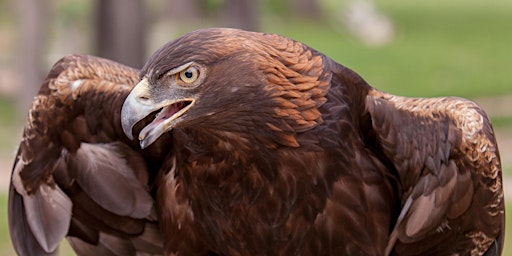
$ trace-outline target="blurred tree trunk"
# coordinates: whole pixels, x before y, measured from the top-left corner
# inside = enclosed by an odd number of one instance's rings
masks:
[[[48,25],[50,6],[50,1],[46,0],[16,0],[19,22],[19,55],[18,72],[20,79],[20,87],[17,91],[18,96],[17,107],[21,119],[24,120],[30,107],[32,101],[44,78],[46,69],[44,62],[48,32]]]
[[[202,4],[202,0],[167,0],[165,4],[165,15],[168,15],[168,19],[178,23],[183,24],[191,21],[195,21],[201,19],[205,14]]]
[[[296,14],[302,17],[310,19],[317,19],[321,18],[322,14],[322,11],[318,0],[288,0],[291,10]]]
[[[223,18],[224,25],[228,27],[238,28],[253,31],[257,31],[259,28],[260,5],[259,7],[260,1],[258,0],[224,0],[223,5],[221,9],[221,14]]]
[[[107,58],[137,68],[141,68],[145,60],[145,16],[145,11],[142,0],[99,0],[96,11],[97,18],[96,31],[97,54],[102,57]]]

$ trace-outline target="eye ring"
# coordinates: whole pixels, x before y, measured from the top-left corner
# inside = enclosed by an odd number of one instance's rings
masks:
[[[177,77],[179,80],[180,81],[186,84],[189,84],[194,82],[198,79],[199,75],[199,68],[195,66],[191,66],[182,71],[180,71]]]

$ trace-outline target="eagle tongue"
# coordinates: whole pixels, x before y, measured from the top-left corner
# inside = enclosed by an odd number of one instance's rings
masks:
[[[173,115],[179,111],[183,108],[183,104],[182,102],[179,102],[175,103],[163,108],[157,115],[154,121],[153,122],[157,121],[162,121],[169,118]]]
[[[139,134],[139,140],[144,140],[147,136],[151,134],[154,129],[161,125],[162,125],[163,121],[167,119],[172,117],[175,113],[179,112],[185,105],[183,102],[176,102],[178,103],[171,104],[161,109],[161,111],[157,113],[154,120],[149,124],[143,128]]]

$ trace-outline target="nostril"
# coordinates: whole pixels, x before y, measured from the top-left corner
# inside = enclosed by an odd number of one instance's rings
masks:
[[[139,99],[143,101],[148,101],[150,99],[149,96],[141,95],[143,96],[139,96]]]

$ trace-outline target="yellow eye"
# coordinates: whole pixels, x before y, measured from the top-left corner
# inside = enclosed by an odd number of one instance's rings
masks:
[[[195,81],[196,81],[199,76],[199,71],[198,67],[194,66],[191,66],[186,69],[180,72],[179,73],[178,78],[185,83],[189,84]]]

